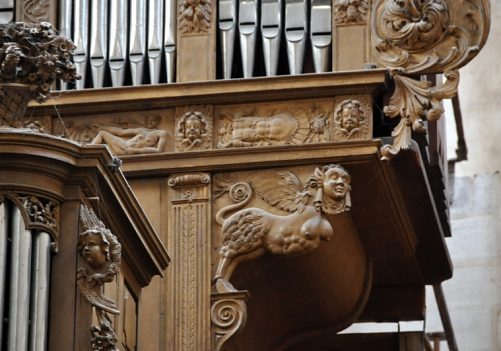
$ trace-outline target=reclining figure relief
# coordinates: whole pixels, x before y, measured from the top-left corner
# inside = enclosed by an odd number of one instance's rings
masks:
[[[216,223],[221,226],[223,242],[219,252],[220,257],[213,281],[217,292],[236,291],[229,280],[235,268],[240,262],[254,259],[269,251],[273,254],[291,256],[305,254],[317,248],[321,241],[327,241],[333,236],[332,216],[349,210],[350,206],[351,177],[343,167],[335,164],[331,164],[321,167],[317,167],[304,186],[298,176],[289,171],[279,171],[270,176],[255,176],[256,180],[236,183],[229,188],[229,194],[234,203],[221,208],[216,214],[215,219]],[[255,195],[272,206],[291,213],[287,215],[277,215],[256,207],[244,208]]]

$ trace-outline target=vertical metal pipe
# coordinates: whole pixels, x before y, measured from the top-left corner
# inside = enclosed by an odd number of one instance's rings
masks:
[[[221,51],[223,74],[223,79],[230,79],[232,71],[235,40],[236,25],[237,21],[236,8],[236,0],[219,0],[219,17],[218,24],[221,46]]]
[[[143,71],[145,56],[146,26],[146,4],[145,0],[131,0],[130,5],[130,26],[129,49],[129,59],[131,68],[132,82],[133,85],[138,85],[142,84],[143,78]]]
[[[0,11],[0,23],[6,23],[10,22],[14,20],[14,0],[4,0],[0,1],[0,9],[4,11]]]
[[[8,211],[7,204],[3,201],[0,205],[0,340],[3,340],[3,333],[2,329],[3,325],[2,317],[3,319],[3,312],[5,304],[6,288],[6,282],[5,282],[7,266],[8,224]]]
[[[82,77],[82,79],[76,81],[76,89],[83,89],[85,86],[85,81],[87,65],[88,45],[88,33],[89,11],[89,0],[75,0],[74,5],[74,32],[73,41],[76,46],[74,53],[74,61],[78,72]]]
[[[68,38],[72,38],[72,18],[73,4],[72,0],[61,0],[59,3],[59,31],[62,36]],[[60,80],[60,90],[68,90],[68,84]]]
[[[329,70],[330,52],[332,37],[332,9],[331,0],[311,0],[311,39],[314,65],[316,73],[326,72]]]
[[[163,39],[162,41],[164,13],[164,0],[150,0],[148,12],[148,54],[149,64],[150,80],[151,84],[158,84],[160,81],[161,62],[162,52],[162,47]]]
[[[254,68],[255,54],[256,38],[258,23],[258,7],[257,0],[239,0],[239,22],[240,44],[244,79],[245,78],[252,77]]]
[[[282,0],[262,0],[261,7],[261,31],[262,37],[264,58],[266,73],[267,76],[275,76],[277,71],[278,62],[280,45],[280,41],[282,30]]]
[[[109,63],[112,85],[113,87],[124,86],[125,71],[127,46],[127,35],[128,31],[127,16],[127,0],[112,0],[110,4],[109,38]]]
[[[165,10],[164,39],[164,49],[165,59],[167,78],[167,83],[171,83],[175,81],[175,59],[176,43],[177,7],[176,9],[177,1],[175,0],[165,0]]]
[[[307,16],[307,0],[285,0],[285,35],[287,43],[287,49],[290,74],[294,75],[302,73],[305,52],[305,48],[308,30],[307,25],[308,25]]]
[[[9,325],[7,351],[22,351],[27,350],[28,344],[29,313],[30,305],[30,283],[31,261],[31,251],[32,241],[31,232],[25,229],[24,222],[20,210],[14,206],[12,218],[12,240],[11,263],[10,292],[9,321]]]
[[[31,314],[30,318],[31,322],[30,335],[30,351],[45,351],[47,342],[48,320],[49,295],[50,273],[51,245],[51,240],[50,235],[44,232],[36,233],[33,245],[33,258],[32,273],[33,277],[31,291]]]
[[[107,49],[108,11],[108,0],[92,0],[91,13],[91,37],[90,60],[93,83],[93,88],[99,88],[103,87],[104,81],[104,75],[107,59]]]

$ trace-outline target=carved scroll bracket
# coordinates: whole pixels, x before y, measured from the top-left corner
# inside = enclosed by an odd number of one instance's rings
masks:
[[[220,351],[225,343],[234,335],[243,329],[246,323],[247,315],[246,302],[251,295],[246,291],[235,291],[237,292],[219,293],[212,293],[211,298],[212,302],[211,311],[211,325],[213,336],[213,349],[216,351]]]
[[[457,70],[476,56],[486,41],[490,25],[490,2],[485,0],[379,0],[375,3],[372,21],[372,28],[375,60],[381,65],[393,70],[393,77],[395,81],[395,91],[385,111],[386,115],[392,118],[400,116],[401,120],[393,132],[394,140],[393,145],[385,145],[382,150],[383,159],[389,159],[397,154],[402,149],[409,148],[412,131],[424,133],[423,119],[436,120],[442,115],[443,111],[440,105],[441,100],[452,97],[456,94],[459,77]],[[429,83],[411,79],[408,75],[443,73],[447,76],[447,82],[442,86],[433,86]]]

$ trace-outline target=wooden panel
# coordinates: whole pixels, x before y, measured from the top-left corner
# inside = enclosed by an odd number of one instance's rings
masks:
[[[334,63],[336,71],[353,70],[360,70],[367,61],[366,49],[367,43],[367,30],[365,26],[343,26],[343,27],[336,28],[335,38],[338,39],[334,41],[336,46],[334,50],[335,54]]]

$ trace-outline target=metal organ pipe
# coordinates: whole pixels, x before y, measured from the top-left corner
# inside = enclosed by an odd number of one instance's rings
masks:
[[[127,11],[127,0],[112,0],[110,4],[109,47],[109,64],[111,75],[112,86],[116,87],[124,85],[127,46],[127,34],[128,30],[127,19],[128,12]]]
[[[282,29],[282,0],[262,0],[261,7],[261,30],[266,76],[275,76],[277,71],[278,62],[280,45],[280,41]]]
[[[7,346],[7,351],[14,351],[27,350],[28,344],[29,311],[30,305],[31,255],[32,239],[31,232],[25,229],[24,222],[20,210],[14,206],[12,217],[12,239],[11,260],[10,264],[11,268],[10,287],[10,296],[8,317],[9,323]]]
[[[165,61],[167,77],[167,83],[171,83],[175,81],[175,61],[176,39],[176,30],[177,0],[165,0],[165,13],[164,17],[165,21],[164,28],[164,49]]]
[[[307,0],[285,0],[285,35],[287,43],[287,50],[290,74],[294,75],[302,73],[305,51],[308,30],[307,25],[308,25],[307,14]]]
[[[145,0],[131,0],[130,13],[130,19],[129,56],[131,69],[132,81],[132,85],[140,85],[143,80],[143,71],[146,49],[146,5]]]
[[[9,306],[5,306],[6,291],[7,287],[6,281],[7,265],[7,256],[8,234],[8,218],[7,205],[5,202],[1,202],[0,205],[0,319],[0,340],[3,340],[3,322],[4,308],[7,308]]]
[[[91,8],[91,37],[90,60],[93,82],[93,86],[96,88],[103,88],[105,67],[107,60],[107,52],[108,12],[108,0],[93,0]]]
[[[239,0],[239,23],[240,43],[242,62],[243,74],[244,78],[252,77],[253,75],[255,57],[256,37],[258,25],[258,9],[257,0]]]
[[[158,84],[160,80],[162,49],[163,20],[164,0],[150,0],[148,14],[148,53],[150,77],[151,84]]]
[[[49,293],[50,278],[51,240],[50,235],[44,232],[38,232],[34,238],[33,251],[32,279],[31,296],[31,314],[30,318],[31,322],[30,333],[30,351],[44,351],[46,346],[48,321]]]
[[[61,35],[67,38],[72,38],[72,19],[73,3],[70,1],[61,1],[59,5],[59,31]],[[68,84],[60,80],[60,90],[68,90]]]
[[[82,77],[82,79],[76,81],[76,89],[82,89],[85,87],[85,83],[87,63],[88,47],[88,33],[89,11],[89,0],[74,0],[74,30],[73,41],[76,46],[73,57],[77,70]]]
[[[330,50],[332,38],[332,11],[331,0],[311,0],[311,38],[313,57],[315,72],[319,73],[329,71],[330,54]]]
[[[236,10],[236,0],[219,0],[219,21],[218,23],[222,55],[223,79],[230,79],[231,77],[233,62],[233,58],[235,42],[235,36],[237,19]]]

